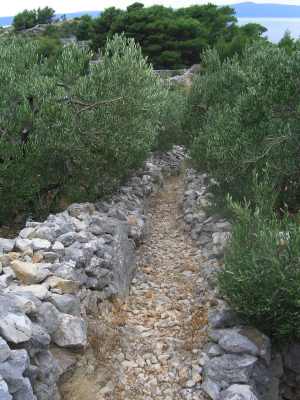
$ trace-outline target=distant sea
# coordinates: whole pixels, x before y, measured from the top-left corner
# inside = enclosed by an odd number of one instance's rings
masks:
[[[242,17],[237,19],[240,25],[244,25],[252,22],[259,23],[269,30],[265,34],[270,41],[277,43],[281,39],[284,34],[286,30],[289,30],[293,38],[300,38],[300,18],[248,18]]]

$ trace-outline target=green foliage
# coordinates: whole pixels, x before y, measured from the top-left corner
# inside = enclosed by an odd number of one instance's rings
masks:
[[[299,131],[299,105],[300,97],[298,89],[300,66],[299,62],[300,52],[295,52],[288,56],[286,51],[270,44],[263,43],[248,47],[241,59],[235,58],[222,62],[216,52],[207,52],[205,59],[205,73],[195,79],[189,100],[186,125],[192,132],[191,153],[195,164],[212,172],[219,183],[218,189],[222,195],[229,192],[234,200],[253,199],[255,194],[252,183],[253,173],[258,172],[262,179],[267,172],[272,184],[279,193],[277,208],[287,203],[291,209],[298,208],[300,197],[300,181],[298,177],[300,152]]]
[[[300,229],[299,224],[286,218],[279,220],[271,210],[270,202],[275,200],[265,192],[270,192],[271,185],[256,187],[256,192],[261,198],[256,200],[257,206],[253,211],[247,204],[243,206],[231,203],[231,207],[236,217],[236,222],[233,229],[232,236],[225,258],[225,267],[219,274],[219,285],[222,293],[231,305],[240,315],[244,321],[256,327],[272,337],[278,342],[285,342],[300,338],[300,249]]]
[[[38,24],[50,24],[53,20],[55,12],[52,8],[46,7],[42,9],[40,7],[36,10],[25,10],[15,16],[13,21],[13,25],[16,31],[18,31],[26,29],[31,28]]]
[[[266,28],[258,24],[254,23],[249,23],[245,25],[240,27],[232,26],[230,28],[230,34],[226,39],[222,36],[219,37],[215,45],[221,59],[224,60],[235,55],[241,56],[245,48],[249,45],[259,40],[264,32],[266,32]]]
[[[46,58],[47,58],[48,64],[53,64],[55,63],[59,53],[62,49],[62,46],[60,40],[54,36],[50,36],[46,35],[42,36],[37,39],[38,45],[38,51],[41,57]]]
[[[143,54],[149,58],[156,68],[179,68],[199,62],[201,52],[209,46],[216,45],[222,37],[224,46],[227,46],[227,55],[232,55],[237,50],[232,46],[230,51],[227,43],[231,43],[235,37],[246,36],[248,41],[256,39],[260,36],[259,29],[250,29],[246,32],[244,27],[238,28],[233,10],[229,7],[218,7],[214,5],[193,6],[176,10],[160,6],[154,6],[146,8],[140,3],[134,3],[124,11],[109,9],[108,16],[105,12],[95,21],[96,30],[93,39],[93,47],[97,48],[105,42],[106,38],[115,33],[125,32],[126,36],[134,38],[142,46]],[[241,41],[240,49],[246,40]],[[109,14],[110,18],[107,24]]]
[[[74,35],[80,40],[90,41],[91,48],[95,53],[104,48],[107,40],[111,38],[116,34],[125,34],[126,37],[133,38],[142,48],[143,53],[157,69],[177,69],[199,63],[203,51],[209,47],[216,46],[221,54],[222,59],[241,53],[246,45],[259,39],[265,29],[260,25],[252,23],[239,28],[233,9],[229,7],[219,7],[212,4],[198,5],[177,9],[168,8],[160,5],[146,7],[141,3],[137,2],[132,4],[123,10],[112,7],[106,9],[96,19],[87,15],[68,21],[63,21],[54,28],[48,30],[49,36],[64,37]],[[47,24],[53,21],[54,11],[46,6],[46,8],[30,11],[26,10],[15,17],[14,26],[17,31],[32,27],[37,24]]]
[[[96,52],[104,47],[107,40],[115,34],[123,33],[128,37],[133,38],[141,45],[143,53],[157,69],[170,68],[174,69],[192,65],[200,62],[200,54],[208,47],[217,45],[224,57],[231,56],[236,53],[240,53],[246,44],[257,40],[266,29],[256,24],[249,24],[243,27],[238,27],[233,8],[227,7],[218,7],[214,5],[193,6],[176,10],[158,5],[147,7],[138,2],[128,6],[126,10],[121,10],[114,7],[107,8],[98,18],[92,19],[87,16],[63,23],[59,29],[61,34],[74,35],[80,40],[91,40],[91,48]]]
[[[185,139],[182,124],[184,118],[186,103],[187,95],[185,91],[181,88],[175,87],[170,88],[164,104],[161,109],[162,113],[161,118],[161,125],[159,133],[157,137],[156,142],[154,148],[163,151],[170,150],[174,144],[180,145],[185,144]]]
[[[55,13],[55,12],[52,8],[46,7],[44,8],[38,8],[36,11],[36,16],[38,25],[39,24],[50,24],[53,20]]]
[[[286,51],[289,55],[293,52],[300,49],[300,41],[292,38],[291,33],[287,30],[281,40],[279,41],[278,46],[281,48],[285,49]]]
[[[36,25],[37,21],[36,16],[36,11],[34,10],[24,10],[24,11],[18,14],[14,17],[13,24],[14,27],[16,31],[27,29],[32,27]]]
[[[78,40],[82,41],[83,40],[88,40],[90,39],[93,32],[93,21],[92,17],[88,15],[85,15],[81,17],[78,22],[76,34]]]
[[[57,209],[62,201],[95,200],[101,196],[110,192],[120,180],[124,178],[132,168],[139,167],[151,149],[161,126],[162,108],[165,103],[168,93],[142,56],[141,49],[131,40],[116,36],[108,42],[99,65],[89,65],[91,54],[76,47],[68,47],[59,52],[54,63],[49,66],[49,60],[41,55],[40,42],[18,39],[0,41],[0,81],[3,89],[0,101],[0,195],[1,201],[0,224],[22,212],[40,215]]]
[[[207,52],[204,58],[203,73],[195,78],[187,103],[185,128],[190,130],[190,150],[195,166],[209,172],[219,182],[214,187],[216,205],[220,206],[229,194],[231,201],[226,206],[235,222],[230,242],[225,255],[225,266],[219,275],[219,286],[223,295],[244,320],[281,342],[300,338],[300,262],[300,230],[296,215],[300,205],[300,184],[299,173],[300,151],[299,128],[300,96],[299,91],[300,53],[263,41],[247,47],[241,55],[223,61],[216,50]]]

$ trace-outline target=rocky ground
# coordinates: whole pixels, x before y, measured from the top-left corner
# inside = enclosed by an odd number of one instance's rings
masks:
[[[245,326],[219,295],[215,276],[223,265],[224,250],[230,237],[231,224],[220,216],[211,214],[207,207],[212,200],[211,186],[217,184],[214,180],[189,168],[183,168],[184,150],[177,146],[172,151],[151,157],[139,171],[107,202],[74,204],[62,213],[51,215],[42,223],[29,221],[15,239],[0,239],[0,400],[203,400],[208,398],[215,400],[300,400],[299,343],[293,343],[280,353],[272,349],[270,339],[256,329]]]
[[[114,310],[107,313],[106,328],[102,316],[97,324],[103,327],[98,330],[101,354],[97,361],[97,343],[94,344],[94,357],[91,368],[91,357],[82,361],[82,366],[73,377],[63,385],[63,399],[68,400],[82,399],[83,392],[79,388],[84,388],[84,398],[88,400],[86,389],[90,393],[90,397],[96,399],[106,398],[110,399],[139,400],[162,399],[166,400],[187,399],[205,399],[200,387],[202,380],[201,349],[206,342],[207,308],[205,293],[201,289],[201,279],[199,275],[200,255],[184,232],[181,207],[183,194],[183,180],[178,177],[172,177],[167,181],[164,190],[152,197],[149,210],[149,234],[138,253],[138,261],[139,269],[133,281],[130,295],[123,304],[115,305]],[[108,355],[105,361],[103,343],[109,348]],[[92,327],[95,342],[95,331]]]

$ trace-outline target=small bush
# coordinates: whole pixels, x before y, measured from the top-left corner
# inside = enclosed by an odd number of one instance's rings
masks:
[[[222,198],[228,191],[236,201],[242,201],[244,197],[252,201],[254,197],[252,182],[253,173],[258,172],[263,179],[263,172],[267,171],[275,188],[280,194],[277,207],[288,204],[291,209],[296,209],[300,204],[299,155],[299,106],[300,96],[298,91],[300,66],[298,51],[288,55],[285,50],[271,44],[261,43],[247,48],[241,59],[235,58],[222,62],[215,51],[208,52],[205,59],[205,72],[196,77],[188,102],[187,120],[186,125],[191,132],[191,154],[195,165],[212,173],[219,183]]]
[[[170,87],[167,93],[164,104],[162,102],[161,113],[161,126],[156,141],[154,148],[158,150],[165,151],[171,149],[174,144],[183,145],[186,141],[182,125],[184,117],[186,105],[186,100],[187,96],[185,92],[182,88],[174,86],[176,87]]]
[[[230,204],[237,219],[232,232],[232,237],[225,256],[225,267],[219,274],[219,284],[221,292],[232,306],[245,321],[261,330],[278,342],[282,342],[300,338],[300,229],[299,224],[286,218],[278,219],[272,210],[272,199],[261,192],[261,198],[257,200],[258,206],[253,210],[249,205],[243,206]]]
[[[31,28],[38,24],[51,24],[55,16],[55,12],[52,8],[46,7],[42,9],[40,7],[36,10],[27,10],[27,9],[22,12],[18,13],[14,18],[13,23],[14,28],[17,32],[26,29]]]
[[[39,43],[22,39],[4,40],[0,42],[0,84],[2,88],[0,103],[0,196],[1,200],[0,217],[0,224],[21,213],[32,213],[36,216],[58,209],[61,202],[88,200],[93,201],[108,193],[134,168],[140,166],[153,146],[161,125],[161,107],[165,102],[167,90],[163,88],[158,78],[142,56],[141,49],[131,40],[117,35],[108,42],[99,65],[89,66],[91,55],[87,52],[76,47],[67,47],[59,52],[54,62],[42,56]]]

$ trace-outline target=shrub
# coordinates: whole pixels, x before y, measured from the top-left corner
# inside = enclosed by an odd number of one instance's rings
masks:
[[[36,10],[37,22],[39,24],[48,24],[52,23],[55,15],[55,10],[51,8],[47,7],[43,7],[45,8],[39,8]]]
[[[298,208],[300,196],[299,163],[300,148],[299,133],[299,107],[300,95],[299,90],[300,52],[295,52],[289,55],[283,50],[274,45],[262,43],[247,48],[241,60],[235,59],[221,62],[215,51],[206,54],[205,73],[196,78],[188,103],[188,117],[187,126],[191,127],[192,135],[191,155],[199,169],[204,167],[213,174],[220,184],[221,194],[230,192],[234,199],[240,201],[245,197],[250,200],[254,198],[252,179],[253,173],[258,172],[260,177],[267,171],[273,185],[280,194],[277,206],[281,207],[286,202],[291,209]]]
[[[89,67],[90,54],[76,47],[67,47],[60,52],[56,62],[49,67],[47,59],[41,57],[38,43],[19,39],[0,41],[0,80],[2,87],[0,123],[0,194],[1,200],[0,223],[22,212],[40,215],[57,209],[61,201],[67,202],[83,200],[94,200],[108,193],[134,168],[140,165],[152,148],[160,127],[161,106],[165,101],[167,92],[143,57],[140,49],[132,40],[117,36],[108,42],[100,64]]]
[[[52,8],[46,7],[44,8],[39,8],[36,10],[24,10],[23,12],[19,13],[14,17],[13,24],[15,30],[18,31],[26,29],[31,28],[38,24],[50,24],[54,18],[55,12]]]
[[[52,68],[54,63],[55,63],[58,55],[62,48],[62,45],[59,39],[55,37],[47,36],[42,36],[37,39],[38,43],[38,51],[41,57],[43,58],[47,58],[48,63],[53,65],[51,65]]]
[[[105,187],[110,185],[127,175],[128,171],[141,165],[152,147],[159,129],[160,121],[160,103],[164,101],[166,94],[154,72],[142,56],[140,47],[136,45],[132,39],[127,39],[117,36],[108,42],[102,58],[102,62],[94,66],[90,74],[76,81],[72,96],[81,99],[90,104],[100,103],[99,105],[79,114],[80,126],[84,127],[85,132],[79,132],[83,142],[88,141],[92,147],[86,153],[86,160],[88,168],[84,180],[90,182],[89,186],[90,190],[95,191],[94,197],[106,191]],[[97,176],[102,176],[99,185],[103,187],[97,195],[96,177],[91,175],[90,168],[96,171]],[[101,105],[101,101],[108,102]]]
[[[230,243],[225,256],[225,267],[219,274],[219,285],[222,293],[231,305],[246,322],[256,327],[272,337],[277,343],[300,338],[300,241],[300,229],[299,224],[286,218],[279,220],[272,211],[272,207],[267,202],[267,197],[263,193],[261,198],[265,198],[263,207],[261,201],[257,208],[253,210],[249,205],[243,206],[234,204],[233,209],[236,219]]]
[[[171,149],[174,144],[181,145],[185,144],[185,136],[184,136],[182,124],[185,112],[186,102],[187,95],[183,89],[175,86],[169,88],[167,96],[164,103],[161,108],[162,113],[161,118],[161,126],[156,141],[154,148],[158,150],[165,151]]]
[[[18,31],[26,29],[31,28],[37,24],[36,11],[34,10],[25,10],[21,13],[17,14],[14,18],[13,23],[14,29]]]
[[[205,133],[203,128],[208,116],[208,112],[212,111],[212,117],[221,109],[227,105],[232,106],[236,101],[237,96],[240,95],[242,89],[245,85],[245,75],[239,65],[238,59],[235,57],[232,59],[228,59],[222,63],[217,51],[213,50],[209,50],[203,56],[203,65],[200,73],[195,76],[193,80],[193,84],[188,97],[186,114],[184,124],[185,130],[190,137],[190,144],[192,144],[195,137],[195,142],[191,148],[193,153],[193,157],[198,163],[201,159],[204,164],[209,160],[206,151],[208,146],[209,136]]]
[[[244,320],[281,342],[300,338],[300,228],[295,216],[300,207],[300,181],[299,177],[300,145],[299,137],[300,97],[299,89],[300,51],[289,52],[275,45],[260,43],[246,48],[242,57],[222,61],[216,51],[207,51],[205,58],[204,73],[196,77],[187,104],[187,117],[184,125],[190,129],[190,152],[195,165],[211,173],[218,183],[214,188],[217,206],[226,199],[226,193],[231,196],[230,207],[227,207],[235,221],[231,240],[225,255],[225,266],[219,275],[219,286],[222,294]]]

